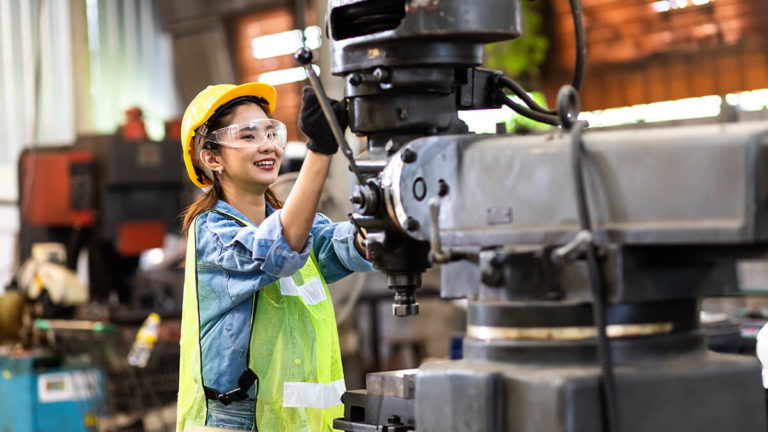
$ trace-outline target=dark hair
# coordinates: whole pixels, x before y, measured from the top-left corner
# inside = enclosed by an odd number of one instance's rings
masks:
[[[200,198],[184,210],[183,215],[183,222],[182,229],[185,236],[187,234],[193,222],[197,216],[214,207],[218,200],[225,200],[224,193],[217,175],[213,173],[213,186]],[[250,103],[258,105],[270,118],[268,109],[266,107],[266,101],[250,97],[245,97],[236,99],[222,106],[220,110],[214,113],[206,123],[207,131],[214,131],[220,129],[229,125],[237,107]],[[282,208],[284,203],[271,188],[267,187],[265,191],[265,199],[267,203],[275,209]],[[202,148],[217,152],[222,148],[219,144],[209,141],[205,141]],[[197,171],[200,168],[195,167]]]

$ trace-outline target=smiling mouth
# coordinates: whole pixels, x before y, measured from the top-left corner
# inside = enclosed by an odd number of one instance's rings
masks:
[[[276,162],[275,159],[268,159],[259,161],[253,163],[253,165],[259,168],[266,169],[272,169],[275,165]]]

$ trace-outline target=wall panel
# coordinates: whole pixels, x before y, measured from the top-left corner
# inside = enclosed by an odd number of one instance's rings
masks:
[[[760,0],[713,0],[697,7],[689,1],[685,8],[656,13],[652,6],[657,0],[582,0],[588,52],[587,74],[582,92],[582,108],[589,110],[716,94],[721,94],[768,87],[768,3]],[[549,36],[552,40],[544,86],[549,102],[553,103],[557,88],[570,78],[575,58],[575,44],[568,0],[551,0]],[[618,87],[610,76],[621,76],[623,81]]]

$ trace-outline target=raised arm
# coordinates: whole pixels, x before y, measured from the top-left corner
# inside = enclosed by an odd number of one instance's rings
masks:
[[[330,167],[331,157],[332,156],[308,151],[296,182],[281,211],[280,216],[283,227],[283,235],[292,250],[299,251],[304,247],[311,230],[323,186]]]
[[[283,227],[283,234],[291,249],[298,251],[303,248],[310,233],[322,190],[330,165],[332,155],[338,150],[338,146],[334,139],[330,128],[324,116],[316,95],[310,87],[303,88],[301,113],[299,119],[299,127],[309,138],[307,145],[308,151],[297,180],[283,207],[280,216]],[[332,101],[332,106],[341,127],[345,129],[347,125],[346,107],[344,102]]]

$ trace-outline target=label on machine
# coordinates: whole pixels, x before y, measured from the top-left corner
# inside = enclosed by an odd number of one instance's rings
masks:
[[[47,403],[91,399],[96,397],[100,385],[99,381],[100,377],[98,371],[76,371],[41,374],[38,378],[38,398],[41,403]]]

